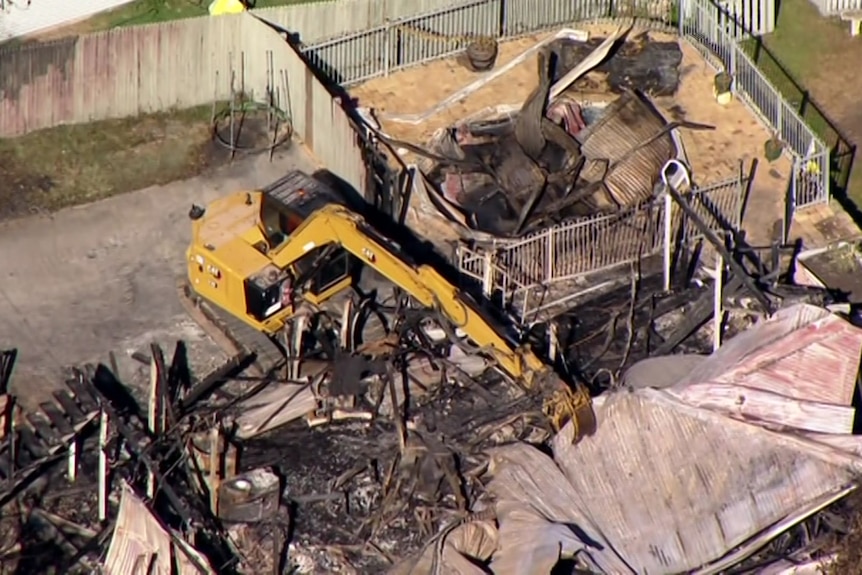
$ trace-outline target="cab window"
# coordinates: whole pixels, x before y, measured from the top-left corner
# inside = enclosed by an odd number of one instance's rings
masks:
[[[274,248],[286,241],[289,237],[302,223],[302,217],[265,195],[264,194],[261,205],[261,219],[270,249]]]
[[[326,245],[313,249],[294,264],[299,277],[310,272],[315,265],[317,266],[309,281],[307,289],[316,296],[326,291],[339,282],[345,279],[350,274],[350,254],[341,248],[337,248],[330,253],[323,262],[318,261],[326,248]]]

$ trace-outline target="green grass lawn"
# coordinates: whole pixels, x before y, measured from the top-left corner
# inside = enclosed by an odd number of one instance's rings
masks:
[[[92,25],[88,27],[90,31],[95,31],[124,26],[129,26],[153,23],[207,15],[210,0],[136,0],[122,7],[95,16],[89,21]],[[254,8],[263,8],[295,4],[307,3],[316,0],[257,0]]]
[[[211,141],[210,133],[212,106],[202,106],[192,109],[144,115],[138,117],[61,126],[32,132],[20,137],[0,140],[0,220],[42,211],[47,212],[197,175],[208,168],[213,158],[221,159]]]
[[[745,44],[746,51],[752,56],[759,67],[789,102],[793,104],[806,122],[835,152],[840,164],[833,167],[834,180],[847,188],[848,194],[858,205],[862,205],[862,170],[852,170],[848,177],[849,156],[845,155],[853,143],[851,135],[859,129],[848,123],[848,106],[853,104],[845,97],[862,84],[858,79],[858,65],[862,60],[862,42],[849,36],[849,25],[836,18],[823,18],[813,4],[807,0],[780,0],[776,31],[762,38],[763,46],[759,50],[757,41],[750,41]]]

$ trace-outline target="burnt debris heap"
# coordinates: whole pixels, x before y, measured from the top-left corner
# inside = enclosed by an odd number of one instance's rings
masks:
[[[1,573],[247,573],[534,574],[582,570],[599,573],[712,572],[821,561],[829,552],[825,542],[850,532],[858,510],[847,501],[862,467],[862,443],[853,432],[862,331],[838,292],[792,284],[795,246],[751,247],[707,200],[677,186],[666,166],[684,165],[676,128],[708,129],[699,125],[665,121],[647,96],[674,92],[681,57],[677,43],[653,43],[621,31],[601,41],[555,41],[539,52],[537,87],[519,109],[469,119],[437,134],[428,149],[402,143],[427,159],[423,171],[437,192],[435,207],[468,230],[461,237],[496,245],[580,216],[619,215],[613,229],[636,228],[631,244],[663,231],[668,237],[665,254],[648,254],[559,285],[565,304],[515,323],[511,339],[540,353],[557,372],[588,386],[594,398],[596,420],[592,429],[552,428],[542,396],[512,380],[437,312],[419,307],[396,286],[382,285],[359,293],[339,310],[304,309],[289,321],[276,358],[246,347],[205,301],[188,310],[200,322],[225,328],[219,345],[230,352],[222,365],[206,374],[190,363],[183,343],[167,358],[159,344],[129,354],[149,376],[146,386],[126,386],[112,353],[103,365],[81,365],[37,411],[23,411],[7,389],[17,354],[0,351],[0,568]],[[588,89],[591,69],[603,72],[615,100],[582,106],[569,87]],[[483,314],[514,314],[491,287],[463,282]],[[529,287],[541,284],[530,272],[502,259]],[[635,205],[660,205],[640,220],[625,216]],[[564,236],[534,259],[557,253]],[[670,243],[671,232],[685,236],[693,241]]]
[[[469,120],[450,129],[431,142],[431,164],[427,169],[430,180],[439,186],[445,198],[469,216],[470,225],[477,230],[501,236],[518,236],[570,218],[613,212],[647,200],[653,196],[653,181],[665,162],[681,155],[671,131],[682,126],[705,128],[681,123],[668,124],[643,93],[672,94],[676,89],[681,53],[676,43],[620,42],[625,36],[612,42],[577,43],[559,38],[538,51],[538,85],[519,110],[486,119]],[[583,88],[583,74],[590,69],[585,62],[608,74],[607,83],[621,95],[608,105],[582,108],[569,88]]]

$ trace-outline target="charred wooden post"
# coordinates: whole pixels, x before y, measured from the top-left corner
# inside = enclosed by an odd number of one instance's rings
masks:
[[[721,345],[722,337],[722,331],[724,319],[724,313],[722,303],[723,295],[724,264],[721,255],[716,256],[715,274],[713,312],[714,325],[713,334],[713,352],[717,351]]]
[[[148,430],[153,437],[157,437],[160,433],[161,407],[161,401],[162,393],[160,388],[161,380],[158,364],[156,360],[155,353],[150,357],[150,381],[148,397],[148,409],[147,426]],[[153,471],[149,470],[147,474],[146,491],[148,498],[152,499],[155,494],[155,476]]]
[[[295,347],[294,344],[296,332],[298,328],[298,318],[295,318],[287,324],[285,328],[285,339],[284,344],[287,357],[285,372],[286,379],[291,381],[297,379],[298,373],[296,358],[294,351]]]
[[[773,311],[773,306],[770,300],[743,266],[736,261],[726,247],[724,243],[716,234],[700,217],[687,200],[667,179],[664,174],[672,162],[680,163],[672,159],[666,164],[663,176],[666,191],[681,209],[687,218],[692,221],[697,229],[716,250],[730,268],[734,276],[739,279],[757,301],[765,312],[770,316]]]
[[[339,335],[339,344],[342,350],[349,352],[353,352],[352,340],[350,326],[352,325],[353,317],[353,299],[348,298],[345,302],[342,314],[341,323],[341,329]]]
[[[14,417],[10,415],[9,418],[7,442],[8,472],[6,475],[9,482],[14,483],[16,463],[16,451],[18,447],[16,440],[16,427]],[[10,413],[14,416],[14,411]]]
[[[107,397],[97,388],[96,390],[101,397],[103,408],[117,433],[124,438],[131,456],[139,461],[155,479],[158,479],[158,464],[147,455],[146,448],[149,443],[142,433],[126,425],[118,416],[115,410],[111,406]],[[163,482],[159,489],[166,497],[184,525],[189,526],[192,522],[192,517],[183,501],[169,483]]]
[[[292,339],[290,343],[291,370],[291,375],[288,379],[299,379],[300,375],[300,367],[302,351],[302,340],[308,318],[305,314],[301,314],[293,321],[292,334]]]
[[[550,321],[548,324],[548,357],[552,364],[555,364],[557,358],[559,345],[558,342],[558,324],[554,321]]]
[[[163,351],[156,343],[151,344],[151,355],[154,360],[154,364],[156,369],[156,376],[158,379],[157,392],[157,429],[160,434],[167,430],[169,425],[170,393],[168,377],[168,372]]]
[[[103,408],[100,413],[99,424],[99,443],[98,464],[99,468],[98,483],[98,517],[100,522],[104,522],[107,518],[108,498],[109,488],[107,457],[108,421],[108,417],[106,412]]]
[[[12,349],[4,350],[0,350],[0,394],[4,394],[8,393],[8,386],[17,357],[17,349]]]
[[[221,451],[220,446],[220,435],[218,426],[214,426],[209,433],[209,454],[208,477],[210,501],[210,507],[214,514],[218,515],[219,468],[219,463]]]

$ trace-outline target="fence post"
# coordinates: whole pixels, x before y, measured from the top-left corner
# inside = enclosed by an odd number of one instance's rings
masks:
[[[663,286],[665,292],[669,292],[671,287],[671,252],[672,230],[672,198],[669,192],[665,190],[664,201],[664,227],[663,250]]]
[[[385,19],[384,38],[384,52],[383,56],[384,64],[384,77],[388,77],[390,72],[391,64],[391,26],[389,18]]]
[[[776,123],[775,130],[779,135],[783,135],[783,119],[785,103],[784,99],[779,94],[775,93],[777,100],[778,100],[777,105]]]
[[[684,23],[687,6],[686,5],[686,0],[677,0],[677,7],[678,29],[678,33],[680,37],[685,37],[685,30]]]
[[[545,281],[549,282],[553,280],[554,272],[554,243],[553,239],[554,233],[554,228],[549,228],[546,233],[547,237],[546,248],[546,266]]]
[[[823,186],[822,190],[823,203],[828,203],[830,199],[831,195],[831,150],[824,145],[820,160],[821,164],[820,168],[821,170],[822,186]]]
[[[798,162],[795,157],[792,163],[792,170],[790,184],[788,188],[785,200],[785,218],[783,238],[784,243],[788,242],[795,213],[796,201],[796,188],[798,169]]]
[[[728,73],[731,80],[731,92],[736,94],[736,68],[737,52],[740,48],[735,35],[731,40],[731,47],[728,68],[729,68]]]
[[[720,347],[722,338],[723,313],[722,299],[723,301],[723,281],[724,263],[721,254],[716,253],[715,272],[714,297],[714,314],[713,337],[713,352],[717,352]]]

